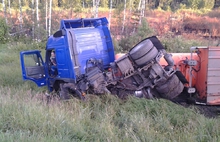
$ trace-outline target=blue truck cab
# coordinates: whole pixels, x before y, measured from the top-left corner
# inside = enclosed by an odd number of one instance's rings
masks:
[[[102,18],[81,19],[65,20],[61,20],[59,30],[49,37],[47,41],[45,59],[43,59],[39,50],[24,51],[20,52],[20,58],[22,74],[24,80],[30,80],[36,83],[39,87],[44,86],[48,86],[48,91],[59,90],[59,84],[64,82],[77,83],[85,74],[88,65],[88,61],[92,60],[101,61],[103,69],[107,69],[110,67],[110,63],[114,62],[115,58],[113,45],[111,36],[108,27],[108,20],[104,17]],[[55,64],[52,62],[56,62]]]

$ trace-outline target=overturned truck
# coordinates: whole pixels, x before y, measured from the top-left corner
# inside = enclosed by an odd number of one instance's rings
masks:
[[[123,98],[129,95],[133,95],[137,97],[141,97],[150,99],[156,97],[161,97],[169,99],[173,99],[181,93],[184,87],[182,83],[176,75],[176,72],[173,68],[174,62],[170,54],[166,53],[166,52],[162,45],[156,37],[152,37],[145,39],[132,48],[128,53],[122,56],[110,64],[110,67],[107,71],[103,70],[97,66],[94,66],[95,62],[89,69],[91,70],[85,73],[86,78],[82,80],[83,82],[86,80],[87,87],[91,92],[96,94],[101,93],[107,93],[116,94],[119,98]],[[163,68],[159,63],[161,56],[166,60],[168,65]]]
[[[120,98],[124,98],[130,95],[142,98],[148,98],[161,97],[171,100],[180,94],[183,90],[184,86],[183,84],[187,82],[184,77],[180,80],[183,75],[173,68],[174,64],[171,54],[167,53],[157,37],[150,37],[143,40],[136,45],[127,53],[116,59],[115,58],[114,50],[110,33],[108,27],[108,22],[106,18],[95,18],[91,19],[61,20],[60,29],[54,34],[49,37],[46,46],[46,52],[44,62],[39,50],[24,51],[20,52],[20,59],[23,79],[34,81],[39,87],[47,85],[49,91],[57,91],[61,99],[68,99],[72,95],[82,99],[86,98],[86,94],[102,94],[106,93],[116,95]],[[167,64],[163,66],[159,63],[161,58],[164,58]]]

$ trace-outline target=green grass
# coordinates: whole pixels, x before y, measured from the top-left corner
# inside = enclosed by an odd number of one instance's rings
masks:
[[[133,98],[132,97],[125,101],[120,100],[114,96],[106,95],[98,97],[99,96],[90,96],[88,100],[84,102],[74,99],[64,102],[54,99],[53,98],[48,105],[43,93],[30,90],[21,89],[21,90],[5,87],[0,87],[0,139],[2,141],[85,141],[156,141],[219,141],[219,119],[209,119],[197,113],[192,109],[182,107],[165,100],[149,100]]]
[[[220,118],[207,118],[197,112],[193,107],[189,108],[185,108],[166,100],[160,99],[149,100],[130,97],[127,101],[121,100],[114,96],[109,95],[95,96],[91,95],[87,96],[87,100],[82,102],[76,99],[72,99],[68,101],[60,101],[55,97],[48,103],[44,94],[45,88],[39,88],[33,83],[29,82],[24,82],[21,77],[21,72],[19,58],[19,51],[29,49],[35,49],[34,45],[30,44],[25,45],[21,43],[14,45],[1,45],[0,48],[0,142],[15,142],[43,142],[94,141],[120,141],[124,142],[143,141],[152,142],[165,141],[192,142],[197,141],[201,142],[212,141],[220,141]]]

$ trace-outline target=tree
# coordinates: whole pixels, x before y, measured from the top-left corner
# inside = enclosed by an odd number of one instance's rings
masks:
[[[7,43],[8,41],[8,27],[6,22],[5,19],[0,17],[0,43]]]
[[[52,15],[51,17],[52,11],[52,0],[50,0],[49,9],[49,23],[48,27],[49,25],[48,32],[49,36],[51,33],[51,21]]]
[[[122,34],[124,31],[124,27],[126,19],[126,2],[128,1],[124,0],[124,8],[123,21],[122,30]]]
[[[35,37],[35,18],[34,5],[34,0],[32,0],[32,7],[31,5],[32,11],[32,39],[36,38]]]
[[[220,7],[220,0],[215,0],[214,7],[215,8],[216,8]]]
[[[39,18],[38,5],[38,0],[36,0],[36,18],[37,26],[39,29]]]
[[[98,11],[100,0],[93,0],[94,4],[93,4],[95,7],[95,12],[94,17],[96,17],[97,19],[98,15]]]
[[[2,4],[4,12],[4,17],[7,24],[7,14],[6,9],[5,2],[6,1],[2,0]]]
[[[8,0],[8,7],[9,11],[10,19],[12,19],[11,16],[11,5],[10,7],[11,2],[12,1]],[[11,21],[10,23],[12,23]]]
[[[45,15],[45,24],[46,34],[48,31],[48,12],[47,14],[48,10],[48,0],[46,0],[46,3],[45,12],[46,10]]]
[[[112,9],[112,0],[110,0],[110,4],[109,17],[109,28],[110,30],[111,21]]]
[[[101,7],[103,7],[107,8],[108,6],[109,1],[107,0],[101,0],[100,3]]]
[[[19,15],[20,28],[21,32],[23,29],[23,25],[22,27],[23,22],[22,9],[21,0],[19,0],[19,4],[20,16]]]

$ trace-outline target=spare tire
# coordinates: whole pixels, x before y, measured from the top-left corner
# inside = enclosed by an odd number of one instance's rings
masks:
[[[161,85],[156,87],[156,89],[160,94],[162,97],[167,99],[171,100],[176,97],[183,91],[184,87],[182,83],[176,75],[175,74],[167,80],[167,82]]]

